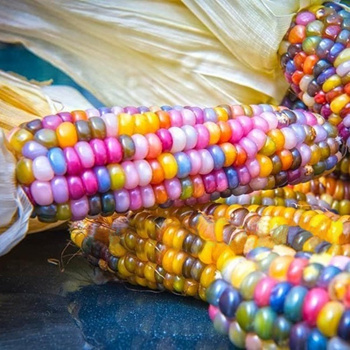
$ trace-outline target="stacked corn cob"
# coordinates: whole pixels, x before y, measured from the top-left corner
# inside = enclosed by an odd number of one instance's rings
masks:
[[[323,344],[344,345],[350,328],[349,316],[346,307],[350,306],[350,238],[343,244],[331,244],[315,235],[322,233],[325,220],[328,226],[339,228],[341,224],[348,226],[336,216],[310,210],[276,207],[229,205],[216,203],[176,209],[158,209],[149,212],[144,211],[126,218],[119,216],[73,223],[71,230],[71,238],[89,258],[91,262],[129,282],[156,289],[165,289],[207,300],[211,305],[209,312],[216,329],[229,335],[235,346],[251,348],[274,343],[280,346],[301,346],[306,344],[307,336],[314,335],[308,341],[315,345],[319,340]],[[331,330],[327,325],[331,321]],[[343,234],[346,230],[339,229]]]

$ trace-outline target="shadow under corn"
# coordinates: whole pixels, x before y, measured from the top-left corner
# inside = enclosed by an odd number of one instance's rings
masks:
[[[232,349],[228,337],[216,333],[207,313],[207,304],[201,301],[164,292],[155,292],[121,283],[109,282],[95,269],[91,268],[84,258],[76,254],[79,249],[69,244],[69,237],[66,230],[46,232],[30,235],[9,253],[0,259],[0,348],[12,350],[23,349],[178,349]]]

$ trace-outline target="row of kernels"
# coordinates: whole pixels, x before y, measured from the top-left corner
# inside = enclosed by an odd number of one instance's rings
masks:
[[[54,175],[79,175],[83,170],[108,164],[117,164],[123,161],[131,160],[156,159],[160,162],[173,156],[167,152],[176,153],[178,166],[183,164],[186,159],[190,167],[187,174],[208,173],[212,170],[233,165],[239,167],[246,163],[247,158],[254,158],[257,152],[261,149],[261,155],[257,156],[257,162],[249,163],[250,167],[260,165],[260,169],[250,170],[265,176],[283,170],[294,170],[307,164],[314,165],[323,160],[327,159],[330,155],[334,156],[336,152],[321,152],[322,149],[330,149],[322,139],[319,145],[313,144],[309,147],[304,142],[305,135],[312,135],[316,132],[304,132],[301,140],[294,137],[295,141],[289,145],[289,141],[295,133],[287,128],[280,129],[273,129],[267,139],[265,134],[254,135],[250,138],[240,137],[236,140],[225,139],[219,146],[215,144],[219,141],[218,137],[211,143],[202,144],[197,148],[201,153],[195,152],[196,143],[191,142],[190,148],[182,147],[173,147],[169,150],[162,147],[161,142],[155,134],[146,134],[147,138],[138,134],[130,136],[122,134],[119,138],[109,137],[103,140],[99,139],[94,139],[89,142],[84,141],[74,142],[69,146],[58,148],[55,143],[50,150],[36,141],[29,141],[24,144],[23,151],[24,158],[20,160],[17,171],[19,182],[25,184],[29,184],[35,179],[45,181],[51,180]],[[204,159],[212,167],[200,173],[200,164]],[[325,133],[321,138],[327,137],[327,132],[319,125],[315,125]],[[185,146],[187,136],[181,137],[177,135],[176,139],[182,139]],[[280,163],[280,169],[272,167],[275,162]],[[10,141],[18,136],[15,132],[10,139]],[[277,158],[268,159],[276,152]],[[207,146],[206,155],[202,153]],[[44,129],[40,131],[54,132]],[[240,133],[235,129],[235,135]],[[288,134],[283,137],[283,132]],[[180,167],[175,167],[177,172]],[[299,149],[293,148],[298,145]],[[204,124],[197,127],[204,127]],[[72,139],[71,135],[67,138]]]
[[[240,182],[243,186],[249,183],[257,189],[262,187],[271,173],[277,179],[283,177],[284,181],[300,181],[300,176],[308,171],[308,167],[300,168],[300,161],[296,162],[297,158],[291,157],[287,164],[283,165],[287,155],[280,158],[276,155],[281,164],[280,168],[274,169],[272,161],[267,157],[258,154],[257,160],[252,160],[242,167],[237,167],[236,163],[226,164],[226,160],[233,161],[233,157],[224,153],[219,145],[207,150],[193,150],[189,153],[180,152],[175,154],[165,153],[159,156],[157,160],[146,160],[126,161],[119,163],[112,163],[107,166],[96,166],[92,168],[82,168],[79,158],[73,148],[66,149],[66,154],[70,160],[67,167],[64,162],[60,165],[56,162],[57,158],[55,154],[55,165],[52,167],[48,158],[39,155],[34,161],[24,158],[18,161],[16,173],[18,180],[25,185],[30,185],[34,196],[39,192],[37,188],[51,182],[52,192],[58,183],[64,192],[72,199],[79,199],[85,194],[92,195],[98,192],[105,192],[109,190],[132,189],[138,186],[146,186],[150,184],[158,184],[164,181],[167,188],[170,192],[181,192],[179,185],[181,180],[189,176],[202,175],[207,190],[211,188],[212,178],[217,178],[217,191],[223,191],[229,188],[236,188]],[[313,172],[316,174],[333,168],[337,158],[336,155],[333,162],[331,157],[325,162],[318,157],[318,163],[313,165]],[[34,198],[39,205],[47,205],[52,203],[44,202],[39,198]],[[62,170],[67,171],[67,176],[63,176]],[[63,152],[57,148],[59,154],[63,157]],[[87,151],[86,156],[90,155]]]
[[[10,142],[17,153],[32,157],[43,152],[49,148],[58,146],[62,148],[73,146],[79,141],[89,141],[95,139],[106,139],[131,136],[137,134],[140,139],[147,138],[151,146],[163,147],[163,151],[173,151],[194,148],[199,141],[197,147],[202,148],[207,145],[226,142],[232,138],[237,141],[254,129],[252,136],[259,130],[269,131],[269,126],[276,127],[278,123],[275,115],[270,112],[269,124],[257,116],[253,116],[251,120],[243,115],[236,115],[237,120],[232,120],[227,124],[228,117],[214,121],[195,120],[193,111],[183,108],[183,113],[192,114],[192,118],[186,118],[183,123],[180,110],[174,110],[169,112],[181,117],[181,122],[161,123],[155,113],[136,114],[132,115],[127,113],[117,114],[107,113],[100,118],[96,116],[87,116],[84,111],[74,111],[70,113],[61,113],[55,116],[49,116],[31,121],[12,131],[9,136]],[[147,119],[148,126],[139,128],[137,126],[139,118]],[[146,144],[145,140],[134,140],[137,145]],[[53,119],[61,121],[52,125],[46,121],[51,121]],[[36,141],[22,149],[26,143],[32,140]],[[148,139],[153,135],[152,139]]]

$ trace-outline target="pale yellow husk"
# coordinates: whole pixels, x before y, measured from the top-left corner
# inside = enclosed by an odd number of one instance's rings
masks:
[[[0,71],[0,255],[4,254],[25,237],[27,231],[31,233],[56,227],[62,223],[45,224],[30,218],[33,207],[21,188],[16,184],[15,177],[15,170],[16,160],[11,151],[5,136],[8,131],[22,123],[54,113],[56,113],[62,109],[67,110],[77,109],[79,106],[84,109],[92,107],[76,90],[69,87],[50,87],[47,82],[42,83],[30,82],[21,77]]]
[[[13,1],[0,1],[0,40],[11,42],[20,41],[32,51],[48,60],[65,71],[107,105],[117,105],[186,104],[206,106],[235,102],[247,103],[280,102],[287,88],[278,63],[277,50],[295,12],[310,5],[319,4],[322,0],[183,0],[114,0],[110,1],[96,0],[61,0],[57,1],[37,0],[17,0]]]
[[[43,94],[41,87],[50,83],[50,82],[43,83],[33,82],[35,81],[29,82],[22,77],[4,72],[0,71],[0,127],[5,130],[10,130],[20,124],[38,117],[47,115],[51,113],[53,109],[52,102],[47,96]]]
[[[42,93],[41,89],[41,85],[33,82],[31,83],[20,77],[0,71],[0,255],[4,254],[25,237],[29,227],[29,231],[45,230],[46,226],[36,220],[30,220],[30,215],[32,211],[32,205],[24,193],[21,187],[17,186],[15,179],[15,169],[16,159],[9,150],[8,144],[6,140],[5,133],[24,122],[52,113],[53,109],[53,104],[49,97]]]

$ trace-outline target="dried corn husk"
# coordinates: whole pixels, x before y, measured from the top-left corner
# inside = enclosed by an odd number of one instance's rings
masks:
[[[15,181],[15,169],[16,159],[10,151],[6,140],[5,133],[14,127],[24,122],[53,113],[55,113],[62,109],[69,110],[80,108],[88,108],[93,107],[75,89],[68,87],[47,86],[48,83],[27,82],[24,78],[6,73],[0,71],[0,190],[0,255],[5,254],[26,235],[27,231],[31,232],[35,232],[44,230],[58,226],[61,223],[45,224],[30,218],[33,207],[21,188]]]
[[[40,116],[44,116],[50,114],[54,108],[51,100],[42,92],[41,87],[50,84],[50,82],[39,83],[35,82],[29,82],[22,77],[4,72],[0,71],[0,127],[8,131],[24,122],[31,120]]]
[[[58,1],[36,0],[19,0],[15,1],[0,1],[0,39],[8,42],[19,41],[25,44],[29,49],[58,66],[107,105],[173,104],[214,105],[225,102],[257,103],[281,101],[287,87],[278,64],[277,53],[279,44],[290,24],[293,14],[300,9],[313,4],[320,4],[322,0],[222,0],[119,0],[110,1],[94,0]]]

